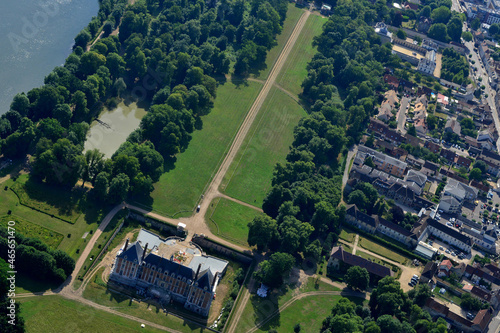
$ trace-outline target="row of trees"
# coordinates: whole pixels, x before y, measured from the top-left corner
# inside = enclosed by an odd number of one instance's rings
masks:
[[[75,261],[67,254],[63,251],[59,250],[54,250],[36,238],[26,237],[19,233],[15,233],[16,247],[16,270],[26,275],[35,279],[50,282],[62,283],[73,271],[75,267]],[[8,233],[6,228],[0,228],[0,257],[7,261],[9,252]]]
[[[418,332],[427,333],[443,333],[447,332],[447,322],[441,317],[434,323],[429,313],[421,308],[431,293],[428,285],[421,285],[416,289],[412,289],[409,293],[404,293],[400,286],[399,282],[392,277],[385,277],[379,281],[378,286],[373,291],[370,298],[369,307],[357,306],[347,298],[343,298],[336,303],[332,309],[331,313],[323,322],[320,332],[325,333],[347,333],[354,332],[377,333],[383,332],[406,333]]]
[[[446,80],[462,85],[463,84],[467,84],[468,80],[469,72],[469,65],[466,59],[455,50],[452,48],[447,48],[443,51],[442,60],[441,77]]]

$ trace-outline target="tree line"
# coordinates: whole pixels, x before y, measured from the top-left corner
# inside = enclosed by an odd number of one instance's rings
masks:
[[[8,112],[0,117],[0,152],[10,158],[22,157],[27,153],[34,155],[33,176],[51,184],[72,187],[80,179],[93,185],[97,199],[116,203],[130,194],[148,195],[161,174],[166,161],[174,161],[175,155],[185,150],[195,129],[201,127],[201,116],[208,114],[212,108],[217,86],[216,79],[229,73],[231,59],[235,60],[234,73],[240,75],[247,75],[252,67],[262,67],[267,52],[276,42],[276,35],[280,33],[287,9],[287,2],[283,0],[245,1],[158,0],[136,1],[133,5],[125,6],[126,0],[103,0],[99,13],[75,39],[74,51],[68,56],[64,65],[56,67],[45,79],[43,86],[15,96]],[[139,129],[132,133],[124,144],[109,160],[97,151],[82,153],[90,122],[97,117],[104,106],[114,107],[124,93],[152,104],[147,114],[142,120]],[[87,51],[87,44],[99,35],[102,30],[103,36]],[[119,36],[109,33],[119,27]]]
[[[63,283],[68,276],[72,273],[75,267],[75,260],[61,250],[56,250],[49,247],[37,238],[27,237],[17,232],[15,236],[16,246],[16,270],[34,279],[49,282]],[[8,238],[8,233],[6,228],[0,228],[0,258],[8,261],[8,251],[9,247]]]

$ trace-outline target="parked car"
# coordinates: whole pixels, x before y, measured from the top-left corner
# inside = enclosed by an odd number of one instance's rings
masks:
[[[448,254],[450,254],[450,250],[448,249],[447,248],[445,252]]]
[[[439,248],[439,250],[444,251],[444,249],[441,245]]]

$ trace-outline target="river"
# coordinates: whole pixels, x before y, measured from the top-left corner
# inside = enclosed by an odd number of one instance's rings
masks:
[[[55,66],[64,64],[66,57],[70,54],[75,36],[91,21],[92,17],[97,15],[99,7],[98,0],[0,0],[0,46],[0,115],[8,111],[11,102],[14,95],[20,92],[26,92],[35,87],[41,86],[45,77],[52,71]]]
[[[98,121],[93,121],[84,146],[84,151],[90,150],[96,148],[105,154],[105,157],[110,158],[119,147],[126,139],[131,132],[138,128],[141,120],[146,115],[146,110],[137,106],[135,102],[127,105],[121,101],[115,109],[103,111],[99,116]]]

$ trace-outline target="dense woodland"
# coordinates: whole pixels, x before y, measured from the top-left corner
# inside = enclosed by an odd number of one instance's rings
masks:
[[[0,152],[10,158],[21,157],[28,153],[33,156],[32,175],[50,184],[71,187],[80,179],[94,186],[93,195],[98,201],[118,202],[130,195],[149,195],[162,172],[164,164],[186,149],[194,130],[201,127],[200,117],[209,113],[216,95],[217,80],[229,72],[233,60],[235,75],[247,75],[251,69],[263,67],[267,50],[274,46],[286,15],[287,2],[283,0],[255,1],[236,0],[232,1],[144,0],[127,7],[125,0],[103,0],[98,14],[85,29],[76,36],[74,51],[63,66],[55,68],[45,79],[45,85],[15,96],[9,111],[0,118]],[[95,119],[104,106],[114,107],[122,95],[151,105],[138,130],[133,133],[109,161],[97,150],[82,152],[90,122]],[[102,25],[103,36],[86,52],[86,46],[100,34]],[[119,36],[109,34],[119,26]]]

